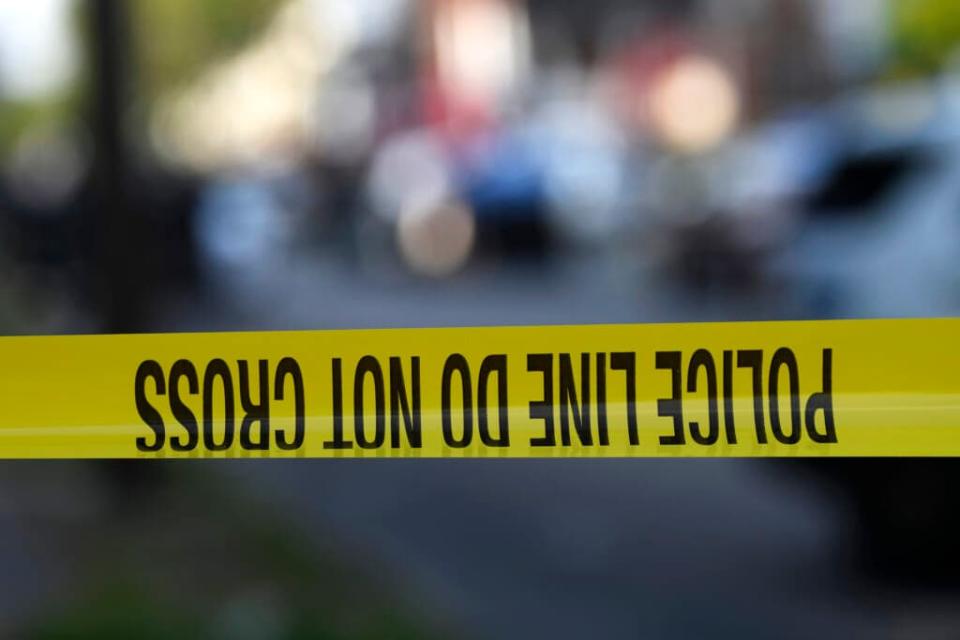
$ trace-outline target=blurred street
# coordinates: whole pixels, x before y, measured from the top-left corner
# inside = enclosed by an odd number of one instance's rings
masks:
[[[915,601],[856,576],[850,499],[801,462],[770,464],[741,461],[548,461],[339,461],[331,464],[250,462],[220,468],[231,480],[289,508],[305,526],[332,530],[396,572],[435,611],[482,637],[705,637],[935,637],[958,624],[950,596],[942,602]],[[402,277],[380,277],[351,270],[339,260],[294,256],[281,265],[225,273],[211,297],[176,305],[185,313],[163,319],[157,330],[202,330],[214,325],[226,329],[265,329],[604,323],[843,317],[949,316],[960,311],[956,203],[960,203],[960,163],[948,163],[905,184],[889,209],[867,220],[812,220],[771,267],[769,279],[747,289],[656,287],[656,267],[609,256],[580,255],[549,265],[485,265],[438,286]]]

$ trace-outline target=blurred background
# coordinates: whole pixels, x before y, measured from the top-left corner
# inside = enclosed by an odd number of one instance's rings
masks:
[[[960,313],[960,12],[950,0],[0,0],[0,330],[5,334],[243,330],[948,316]],[[233,638],[810,637],[954,638],[960,628],[959,466],[951,461],[550,461],[237,461],[229,464],[5,463],[0,470],[0,636],[23,638]]]

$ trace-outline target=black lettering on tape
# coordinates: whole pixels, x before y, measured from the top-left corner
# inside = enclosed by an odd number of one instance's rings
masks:
[[[556,446],[556,438],[553,407],[553,358],[551,354],[527,354],[527,372],[540,372],[542,376],[543,400],[529,402],[529,416],[531,420],[544,420],[544,435],[539,437],[531,437],[530,445],[536,447],[551,447]]]
[[[596,360],[597,394],[596,405],[597,409],[598,437],[599,444],[603,446],[609,445],[609,440],[607,416],[606,368],[606,353],[596,353]]]
[[[627,426],[630,444],[634,446],[639,445],[639,438],[637,418],[636,395],[636,354],[632,352],[611,353],[611,369],[617,371],[625,371]]]
[[[769,406],[771,430],[778,441],[784,444],[795,444],[800,441],[802,434],[802,428],[800,410],[799,383],[799,373],[797,361],[794,353],[788,348],[784,347],[777,350],[772,358],[769,375]],[[780,371],[782,367],[786,367],[788,375],[791,429],[789,433],[783,431],[779,408],[779,400],[778,396]]]
[[[833,410],[832,387],[832,349],[823,349],[822,376],[822,391],[811,395],[806,404],[805,411],[806,428],[809,436],[814,442],[825,444],[838,443]],[[824,411],[824,429],[822,433],[817,430],[816,423],[816,411]]]
[[[182,400],[180,394],[180,378],[186,378],[188,385],[188,393],[195,396],[199,391],[199,381],[196,369],[190,361],[181,358],[175,362],[171,369],[169,383],[170,405],[174,417],[184,428],[187,434],[186,442],[179,435],[171,438],[170,443],[172,449],[181,452],[194,450],[198,443],[198,424],[196,416]]]
[[[659,440],[661,445],[668,446],[677,446],[685,444],[685,437],[682,410],[682,354],[678,351],[670,352],[657,352],[655,356],[655,365],[657,370],[671,370],[671,397],[657,400],[658,416],[672,418],[674,426],[674,433],[670,436],[660,436]]]
[[[764,394],[763,385],[763,350],[742,350],[737,352],[737,368],[750,368],[752,372],[752,391],[754,406],[754,413],[755,427],[758,444],[767,444],[767,437],[764,420],[763,398]]]
[[[567,353],[559,354],[559,389],[561,436],[561,441],[564,446],[570,446],[572,441],[570,427],[571,415],[574,429],[581,444],[590,447],[593,443],[590,415],[590,354],[584,352],[581,356],[581,380],[579,401],[573,371],[571,355]]]
[[[204,447],[210,451],[223,451],[229,449],[233,444],[235,424],[233,382],[228,364],[223,359],[214,359],[209,362],[204,372],[203,387],[203,437]],[[216,442],[213,424],[213,392],[215,381],[219,377],[223,392],[224,414],[224,434],[222,442]]]
[[[696,421],[690,421],[690,432],[695,443],[703,445],[714,445],[719,439],[719,418],[717,394],[718,390],[716,366],[711,353],[705,349],[697,349],[691,358],[688,369],[687,391],[691,393],[697,392],[698,382],[698,372],[702,369],[706,371],[708,407],[708,429],[706,434],[703,433],[701,425]]]
[[[734,352],[726,349],[723,353],[723,389],[724,419],[725,431],[728,444],[737,444],[737,439],[733,403],[733,378]]]
[[[408,446],[412,448],[422,448],[421,396],[420,373],[420,358],[415,356],[411,358],[411,391],[408,399],[403,374],[401,359],[397,357],[390,357],[390,403],[391,425],[391,447],[397,449],[401,447],[400,438],[400,421],[402,416]]]
[[[509,421],[509,411],[507,376],[507,355],[489,355],[483,360],[478,377],[478,429],[481,440],[486,447],[506,447],[510,444]],[[499,429],[497,438],[491,434],[488,422],[488,391],[489,377],[495,374],[497,379],[497,400]]]
[[[385,439],[385,407],[384,380],[382,370],[378,361],[375,357],[368,355],[360,359],[355,372],[354,381],[354,415],[355,439],[359,447],[365,449],[375,449],[383,446]],[[373,378],[375,402],[375,430],[373,439],[368,439],[365,430],[364,403],[364,390],[365,380],[368,374]]]
[[[249,363],[245,360],[238,360],[239,374],[239,394],[244,415],[240,429],[240,443],[242,448],[246,450],[269,450],[269,435],[269,390],[268,361],[262,358],[258,363],[258,401],[254,402],[251,393]],[[259,426],[257,431],[258,439],[254,440],[252,436],[254,423]]]
[[[277,366],[274,384],[275,389],[274,394],[275,400],[280,401],[284,400],[285,394],[285,380],[290,377],[293,381],[294,393],[295,419],[294,434],[293,440],[288,440],[285,432],[279,431],[275,434],[277,447],[283,450],[295,450],[300,448],[303,444],[305,436],[305,422],[306,416],[304,383],[302,373],[297,361],[291,357],[284,357]]]
[[[444,440],[447,445],[454,448],[466,448],[472,443],[473,431],[473,409],[470,372],[468,362],[462,354],[452,354],[447,359],[443,370],[441,400],[442,428]],[[451,386],[454,373],[458,373],[461,382],[463,411],[463,430],[461,438],[457,438],[453,432],[451,413]]]
[[[333,421],[332,428],[333,435],[332,440],[323,442],[323,449],[337,450],[352,449],[353,442],[345,438],[343,423],[343,397],[342,364],[342,358],[333,358],[331,364],[331,381]]]
[[[156,452],[161,450],[165,443],[165,426],[161,415],[158,410],[151,405],[146,397],[146,381],[151,378],[154,380],[156,393],[163,396],[166,392],[164,372],[159,363],[153,360],[146,360],[139,365],[135,377],[135,401],[138,413],[142,421],[150,428],[154,435],[153,443],[148,442],[146,437],[138,436],[136,440],[137,449],[142,452]]]

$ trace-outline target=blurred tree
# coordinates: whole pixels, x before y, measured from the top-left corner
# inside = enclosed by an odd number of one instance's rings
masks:
[[[907,75],[926,74],[938,71],[949,58],[960,49],[960,14],[956,0],[891,0],[891,18],[894,64],[895,71],[899,74]]]
[[[283,0],[168,0],[137,0],[133,6],[133,36],[138,65],[138,74],[135,82],[138,98],[149,104],[161,97],[168,91],[180,87],[196,78],[204,69],[243,47],[265,27]]]
[[[58,9],[44,20],[44,11],[34,11],[27,7],[21,7],[9,16],[33,24],[29,27],[24,26],[23,30],[37,40],[33,51],[27,50],[15,58],[20,74],[43,77],[52,74],[58,78],[51,86],[44,82],[44,88],[23,93],[7,91],[6,82],[0,82],[0,160],[6,159],[16,147],[25,132],[40,130],[48,131],[68,129],[75,124],[83,103],[86,88],[83,65],[77,65],[62,75],[44,65],[43,61],[35,59],[39,49],[51,47],[51,41],[66,40],[62,45],[69,57],[83,57],[78,38],[63,37],[62,29],[70,35],[81,32],[78,28],[78,10],[82,3],[74,1],[57,4]],[[17,45],[17,39],[10,34],[18,30],[9,26],[0,32],[0,37],[11,38],[1,50],[9,50]]]
[[[131,93],[137,104],[147,109],[169,91],[189,83],[207,67],[241,48],[260,32],[284,0],[133,0],[129,2],[133,60],[127,62],[131,76]],[[75,122],[89,89],[90,64],[88,60],[79,67],[81,72],[56,93],[29,100],[12,100],[0,95],[0,158],[7,155],[25,131],[38,127],[50,127],[67,122]],[[83,41],[90,39],[85,13],[90,9],[87,2],[74,2],[71,6],[73,27]]]

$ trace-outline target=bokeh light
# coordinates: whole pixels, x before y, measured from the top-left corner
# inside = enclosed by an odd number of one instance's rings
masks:
[[[700,153],[713,148],[732,134],[737,124],[740,110],[740,100],[735,82],[730,73],[715,60],[701,55],[688,55],[681,58],[666,67],[653,82],[648,105],[651,123],[655,134],[669,148],[686,153]]]

